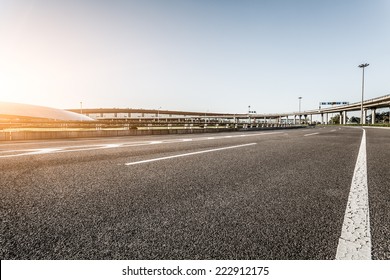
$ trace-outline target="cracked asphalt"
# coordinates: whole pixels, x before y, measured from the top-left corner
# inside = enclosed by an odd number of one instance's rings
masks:
[[[280,259],[335,259],[352,179],[362,135],[361,128],[341,127],[318,127],[311,129],[239,132],[228,133],[39,141],[13,142],[0,142],[0,200],[1,236],[0,259]],[[367,171],[373,259],[390,259],[390,203],[390,171],[388,161],[390,157],[390,130],[367,128]],[[157,158],[162,160],[131,165],[125,164]],[[180,154],[189,154],[181,157],[169,158]]]

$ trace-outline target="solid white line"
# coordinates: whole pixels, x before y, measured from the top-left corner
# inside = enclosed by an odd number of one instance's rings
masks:
[[[127,163],[124,165],[133,165],[151,162],[169,159],[181,157],[194,155],[199,154],[212,152],[230,149],[239,148],[247,146],[256,145],[256,143],[248,143],[250,144],[245,144],[232,146],[219,148],[207,150],[200,151],[196,152],[181,154],[170,156],[145,160],[134,162]]]
[[[60,150],[56,148],[42,148],[44,149],[40,149],[32,152],[26,153],[26,155],[32,155],[43,154],[52,153]]]
[[[304,135],[304,136],[308,136],[320,134],[318,132],[317,133],[313,133]]]
[[[341,234],[339,241],[336,255],[336,259],[340,260],[345,259],[371,259],[371,241],[369,215],[368,191],[367,176],[366,149],[366,133],[364,128],[360,147],[352,181]]]

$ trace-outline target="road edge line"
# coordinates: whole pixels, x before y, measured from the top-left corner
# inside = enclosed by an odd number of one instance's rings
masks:
[[[343,223],[336,254],[336,260],[353,260],[357,259],[362,260],[371,260],[371,236],[370,231],[369,208],[368,194],[367,171],[366,140],[366,132],[363,128],[362,138],[354,171],[349,195]]]

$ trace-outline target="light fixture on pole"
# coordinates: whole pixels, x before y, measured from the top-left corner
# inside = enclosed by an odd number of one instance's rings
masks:
[[[248,127],[251,122],[251,118],[250,115],[251,111],[251,107],[252,106],[248,105]]]
[[[365,124],[365,120],[363,120],[364,116],[363,110],[364,94],[364,68],[370,65],[367,63],[363,63],[365,64],[361,64],[357,67],[362,68],[363,72],[362,70],[362,90],[361,107],[361,123],[362,125]]]
[[[302,97],[298,97],[299,101],[299,124],[301,124],[301,101]]]
[[[162,107],[160,106],[157,111],[157,115],[158,121],[159,123],[159,117],[160,119],[159,115],[159,112]]]
[[[299,113],[301,113],[301,101],[302,97],[298,97],[299,101]]]

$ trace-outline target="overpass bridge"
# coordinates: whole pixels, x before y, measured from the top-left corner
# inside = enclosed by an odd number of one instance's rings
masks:
[[[340,114],[340,124],[347,124],[347,112],[361,111],[361,102],[357,102],[351,104],[326,108],[322,108],[298,112],[262,114],[247,113],[243,114],[223,113],[197,112],[150,109],[118,108],[73,109],[68,109],[68,111],[79,113],[86,115],[97,120],[108,120],[164,122],[168,123],[173,122],[205,122],[238,123],[288,124],[298,124],[302,122],[302,117],[312,123],[315,115],[320,116],[323,124],[329,124],[329,114]],[[364,120],[369,110],[372,116],[371,121],[373,125],[375,122],[375,116],[377,108],[390,108],[390,94],[363,101],[363,106]]]
[[[304,114],[310,116],[318,114],[321,115],[322,122],[325,123],[328,119],[328,113],[339,113],[341,118],[339,123],[346,124],[347,120],[347,112],[356,111],[361,111],[361,102],[356,102],[351,104],[315,110],[305,111]],[[363,119],[366,119],[368,111],[370,110],[372,116],[371,121],[373,125],[375,122],[375,118],[376,110],[380,108],[385,108],[390,107],[390,94],[388,95],[382,96],[367,100],[363,101]]]

